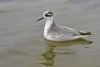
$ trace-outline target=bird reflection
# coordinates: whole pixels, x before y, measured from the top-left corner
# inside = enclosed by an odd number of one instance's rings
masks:
[[[46,41],[47,46],[45,52],[41,55],[44,57],[45,61],[46,62],[42,63],[43,65],[48,66],[53,66],[54,64],[54,58],[55,58],[57,54],[57,50],[55,53],[54,50],[55,48],[59,46],[62,47],[60,46],[66,47],[74,45],[86,45],[87,44],[88,45],[93,43],[93,41],[89,41],[85,39],[78,39],[76,40],[69,41],[63,42],[56,42]],[[71,52],[67,52],[64,54],[74,54]],[[62,54],[63,54],[63,53],[62,52]]]
[[[54,62],[54,60],[55,56],[56,56],[54,51],[52,50],[54,50],[56,46],[49,45],[48,44],[47,49],[42,55],[44,57],[46,61],[47,62],[43,63],[44,65],[49,66],[53,66]]]

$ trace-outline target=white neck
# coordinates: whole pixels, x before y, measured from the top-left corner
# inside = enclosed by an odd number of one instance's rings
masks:
[[[44,29],[44,36],[47,36],[54,27],[55,23],[54,24],[53,18],[49,18],[51,19],[46,19],[46,23]]]

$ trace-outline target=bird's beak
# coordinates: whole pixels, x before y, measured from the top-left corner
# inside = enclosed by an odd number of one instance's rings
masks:
[[[42,17],[39,19],[35,21],[39,21],[45,18]]]

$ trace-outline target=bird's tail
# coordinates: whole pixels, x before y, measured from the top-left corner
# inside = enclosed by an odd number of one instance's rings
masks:
[[[90,32],[79,31],[80,35],[92,35],[92,33]]]

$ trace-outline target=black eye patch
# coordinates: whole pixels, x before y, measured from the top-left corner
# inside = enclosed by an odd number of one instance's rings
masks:
[[[51,17],[53,15],[48,14],[44,15],[47,17]]]
[[[53,15],[53,13],[51,12],[49,12],[44,15],[47,17],[52,17]]]

